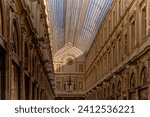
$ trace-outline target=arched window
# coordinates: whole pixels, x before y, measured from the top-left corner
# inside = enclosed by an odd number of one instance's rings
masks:
[[[17,24],[15,20],[13,20],[13,24],[12,33],[12,41],[13,39],[12,47],[13,51],[18,55],[19,55],[19,40],[18,35]]]
[[[121,81],[119,81],[118,84],[117,90],[120,95],[121,92]]]
[[[3,30],[3,21],[2,18],[3,20],[2,11],[2,4],[0,0],[0,33],[2,36]]]
[[[143,67],[142,71],[141,72],[140,78],[141,84],[148,82],[147,81],[147,71],[146,67]]]
[[[135,75],[136,74],[132,73],[130,81],[130,88],[135,88],[136,86],[136,82]]]

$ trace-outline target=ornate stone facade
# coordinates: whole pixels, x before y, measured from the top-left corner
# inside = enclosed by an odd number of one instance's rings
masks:
[[[56,94],[56,99],[84,99],[85,85],[85,57],[83,53],[78,49],[75,47],[70,43],[69,42],[66,46],[55,53],[54,58],[54,68],[55,74]]]
[[[51,40],[51,33],[49,24],[50,20],[48,14],[47,0],[1,0],[0,3],[0,99],[54,99],[54,91],[52,55],[50,42]]]
[[[112,6],[104,20],[92,45],[87,55],[86,64],[86,88],[87,90],[85,95],[85,99],[150,99],[150,40],[150,0],[115,0]]]
[[[53,38],[51,29],[56,27],[50,27],[50,21],[48,5],[48,0],[1,0],[0,3],[0,99],[93,99],[106,99],[117,100],[124,99],[150,99],[150,24],[150,0],[114,0],[112,5],[103,21],[95,39],[94,40],[88,52],[86,54],[74,45],[67,41],[61,49],[56,52],[56,48],[51,46]],[[80,30],[78,30],[76,34],[80,34]],[[87,49],[83,47],[80,48]]]

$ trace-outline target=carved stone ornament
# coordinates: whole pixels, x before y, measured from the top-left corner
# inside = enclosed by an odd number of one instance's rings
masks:
[[[66,58],[66,64],[68,65],[72,65],[73,63],[73,59],[72,58],[68,58],[67,60]]]

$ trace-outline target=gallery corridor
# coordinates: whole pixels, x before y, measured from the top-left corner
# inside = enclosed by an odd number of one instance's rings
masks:
[[[0,99],[5,100],[87,100],[146,100],[150,99],[150,8],[150,0],[0,0]]]

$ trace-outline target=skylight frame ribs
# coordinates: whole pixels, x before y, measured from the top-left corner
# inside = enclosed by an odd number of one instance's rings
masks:
[[[83,27],[87,25],[87,23],[91,21],[89,18],[89,14],[91,14],[92,10],[91,8],[90,10],[91,6],[93,9],[94,4],[93,3],[90,7],[89,5],[93,2],[90,2],[93,0],[89,0],[88,2],[88,6],[84,20],[82,29],[81,30],[80,35],[81,37],[81,32],[83,31]],[[76,43],[77,46],[80,47],[82,46],[78,46],[78,44],[81,45],[81,41],[80,43],[81,40],[80,36],[78,40]]]
[[[110,3],[107,3],[107,7],[103,13],[101,17],[103,17],[100,19],[102,20],[97,23],[95,24],[97,24],[97,28],[95,29],[96,33],[97,34],[99,27],[100,29],[101,24],[105,18],[105,16],[106,16],[108,12],[108,8],[111,6],[113,1],[110,1]],[[110,0],[108,0],[108,1],[109,1]],[[96,32],[96,30],[97,30],[97,31]]]
[[[87,41],[89,42],[90,41],[90,37],[95,36],[95,33],[94,33],[94,28],[92,27],[92,30],[88,30],[87,28],[86,31],[88,31],[88,32],[86,32],[86,35],[88,35],[88,36],[82,38],[82,39],[80,39],[82,41],[80,42],[80,46],[79,47],[83,44],[83,42],[85,43],[86,42],[87,43]],[[96,10],[98,12],[97,7],[95,6],[95,3],[93,3],[93,8],[95,9],[93,10],[94,13],[92,13],[93,15],[91,16],[91,19],[95,18],[97,16]],[[87,25],[84,26],[84,25],[82,31],[85,32],[85,28]],[[88,23],[88,24],[93,25],[94,22],[91,24],[89,22],[85,22]],[[94,33],[93,35],[92,33]],[[99,3],[102,4],[102,3]],[[86,41],[86,40],[88,40]],[[92,0],[91,0],[92,1]],[[96,2],[97,2],[97,1]],[[91,14],[91,13],[90,13]],[[87,18],[88,19],[88,18]],[[90,21],[90,20],[89,20]],[[89,27],[88,27],[89,28]],[[82,33],[82,32],[81,33]],[[84,34],[85,35],[85,34]],[[94,40],[94,39],[93,39]]]
[[[51,23],[53,30],[52,28],[53,35],[55,39],[57,50],[64,46],[65,46],[66,43],[70,42],[84,52],[84,51],[89,49],[89,44],[90,46],[96,36],[97,33],[99,28],[100,28],[101,24],[106,16],[107,13],[109,9],[113,2],[113,0],[49,0],[50,7],[51,5],[50,12],[51,16],[53,16],[51,19]],[[84,2],[85,2],[83,6],[83,4],[80,4]],[[86,7],[86,8],[83,7],[87,6]]]

